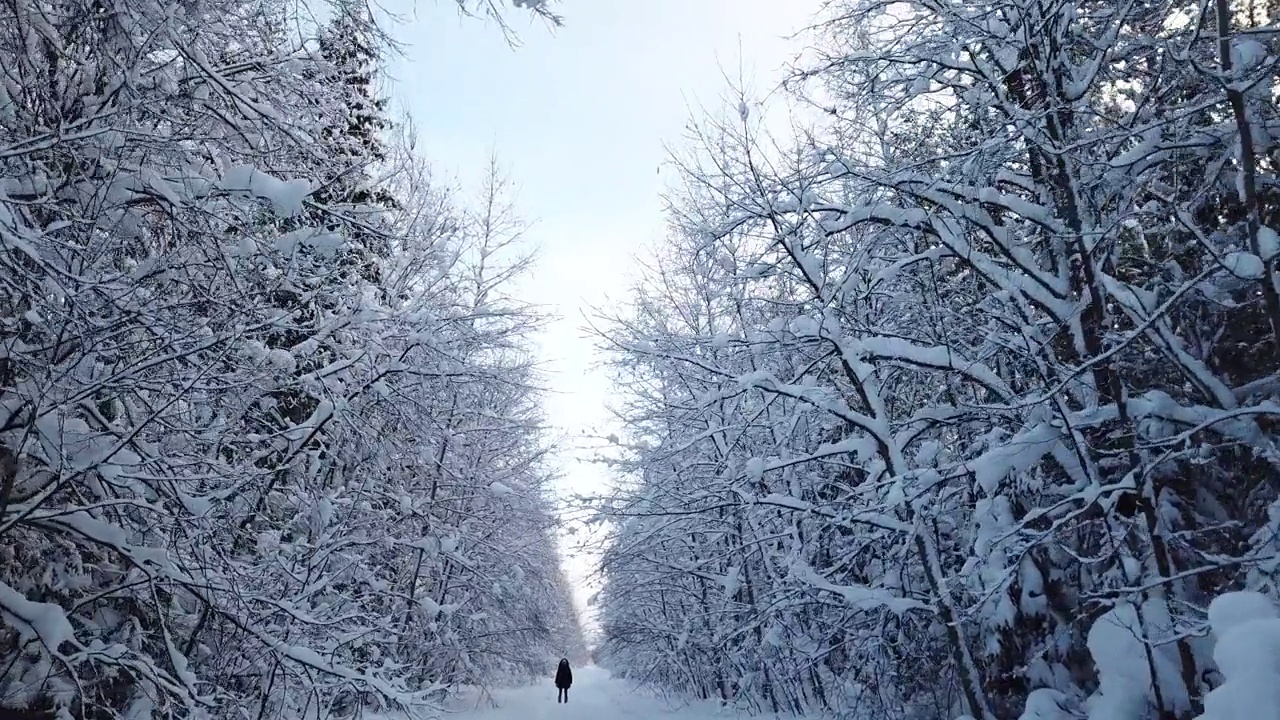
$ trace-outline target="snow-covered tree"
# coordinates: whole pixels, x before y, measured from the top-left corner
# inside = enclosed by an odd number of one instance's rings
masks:
[[[342,29],[346,49],[334,44],[340,27],[368,19],[353,4],[339,3],[328,26],[295,29],[283,4],[219,0],[183,3],[51,1],[9,3],[0,8],[0,649],[0,709],[25,713],[111,716],[283,714],[319,718],[383,706],[425,704],[450,685],[542,670],[538,647],[575,642],[564,582],[556,564],[536,369],[528,359],[529,332],[540,319],[530,308],[498,301],[523,265],[499,277],[470,260],[490,243],[465,198],[451,197],[393,137],[372,89],[379,56],[372,27]],[[478,277],[494,283],[483,302],[472,288]]]
[[[682,164],[685,183],[673,192],[671,241],[624,314],[608,319],[601,336],[624,380],[623,488],[602,507],[616,532],[606,558],[602,616],[610,664],[638,677],[654,674],[683,689],[795,712],[824,707],[866,717],[1019,718],[1033,689],[1080,704],[1099,687],[1090,638],[1136,634],[1146,680],[1133,718],[1192,717],[1201,710],[1213,662],[1198,633],[1210,597],[1241,585],[1273,592],[1276,425],[1275,226],[1264,198],[1275,192],[1275,6],[1261,4],[1150,2],[837,2],[818,19],[813,61],[794,76],[793,90],[824,111],[813,125],[789,139],[769,137],[747,101],[700,127]]]

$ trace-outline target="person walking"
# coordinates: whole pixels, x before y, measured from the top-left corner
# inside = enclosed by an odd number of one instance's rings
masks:
[[[568,703],[568,691],[572,683],[572,673],[568,658],[562,658],[559,662],[555,677],[555,684],[558,689],[557,703]]]

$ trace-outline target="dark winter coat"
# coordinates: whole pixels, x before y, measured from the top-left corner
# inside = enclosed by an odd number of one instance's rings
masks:
[[[555,677],[555,684],[557,688],[564,689],[570,688],[573,678],[568,659],[562,659],[559,664]]]

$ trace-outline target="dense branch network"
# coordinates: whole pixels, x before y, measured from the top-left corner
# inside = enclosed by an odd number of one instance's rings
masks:
[[[1280,6],[1266,2],[837,2],[826,3],[787,89],[820,115],[790,139],[769,132],[769,108],[740,97],[723,120],[696,123],[670,203],[670,236],[623,311],[596,323],[619,380],[620,490],[600,504],[611,533],[599,603],[607,664],[627,675],[759,709],[863,718],[1191,719],[1220,681],[1204,638],[1209,600],[1240,587],[1276,595],[1277,369],[1277,84]]]

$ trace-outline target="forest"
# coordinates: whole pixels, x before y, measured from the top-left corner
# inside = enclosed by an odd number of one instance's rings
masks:
[[[394,124],[376,83],[389,44],[365,5],[342,0],[305,17],[300,6],[274,0],[4,0],[0,16],[0,717],[27,720],[51,718],[339,718],[434,706],[450,687],[541,673],[559,652],[585,652],[568,585],[559,571],[539,373],[529,342],[545,318],[508,291],[528,264],[506,178],[497,168],[470,196],[435,180],[405,123]],[[476,14],[549,10],[468,3],[459,9]]]
[[[621,309],[603,313],[595,327],[617,382],[620,434],[611,454],[620,479],[599,512],[612,523],[599,606],[602,661],[630,677],[771,712],[899,719],[1156,720],[1275,718],[1280,710],[1280,646],[1275,609],[1280,521],[1280,274],[1279,2],[1257,0],[828,0],[796,45],[798,60],[781,89],[763,101],[745,92],[695,122],[675,158],[682,178],[668,194],[668,237]],[[790,122],[769,119],[788,103],[801,109]]]
[[[794,40],[796,60],[764,94],[729,84],[725,107],[696,114],[674,146],[663,237],[619,302],[586,321],[614,382],[615,432],[600,455],[612,483],[581,503],[556,497],[556,446],[536,339],[551,317],[517,290],[534,267],[512,181],[495,157],[477,188],[442,180],[409,121],[390,111],[382,78],[396,45],[392,24],[362,0],[0,0],[0,719],[56,720],[427,718],[461,688],[511,685],[546,676],[561,655],[593,660],[619,678],[735,713],[874,720],[1277,720],[1280,704],[1280,0],[826,0]],[[599,590],[581,618],[557,543],[566,512],[598,529]],[[439,0],[504,34],[516,17],[552,28],[573,18],[569,0]]]

